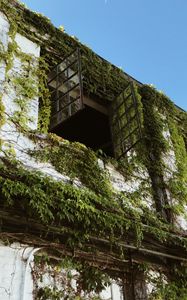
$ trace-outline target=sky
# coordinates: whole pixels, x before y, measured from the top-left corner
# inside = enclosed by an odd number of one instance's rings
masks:
[[[63,26],[66,32],[70,35],[76,36],[82,43],[88,46],[98,54],[115,65],[120,67],[126,72],[143,83],[148,84],[152,84],[159,90],[165,93],[172,101],[185,110],[187,110],[187,0],[23,0],[28,8],[41,13],[50,18],[52,22],[56,27]]]

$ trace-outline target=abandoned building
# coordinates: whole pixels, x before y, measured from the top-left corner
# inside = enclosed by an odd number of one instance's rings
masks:
[[[0,0],[0,7],[0,260],[0,300],[53,300],[69,299],[82,300],[187,300],[187,146],[187,113],[172,103],[168,97],[151,86],[143,84],[96,54],[89,48],[59,29],[55,28],[47,18],[29,10],[16,0]]]

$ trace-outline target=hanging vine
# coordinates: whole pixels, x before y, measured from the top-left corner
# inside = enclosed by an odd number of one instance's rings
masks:
[[[133,174],[141,165],[148,171],[152,185],[151,193],[155,201],[154,212],[141,203],[145,195],[147,186],[142,184],[136,191],[118,193],[112,188],[108,172],[99,166],[97,156],[93,151],[78,143],[70,143],[59,138],[54,135],[45,136],[45,142],[33,133],[29,134],[28,123],[33,121],[29,114],[29,104],[32,98],[40,97],[39,132],[48,132],[50,117],[50,95],[47,85],[47,74],[50,68],[59,61],[61,57],[77,47],[81,48],[84,77],[84,89],[87,94],[93,94],[102,99],[111,101],[123,90],[129,79],[122,71],[99,57],[91,50],[63,32],[53,27],[49,20],[39,14],[28,11],[14,1],[1,0],[0,5],[1,11],[7,16],[10,26],[8,35],[10,39],[6,50],[0,42],[0,61],[6,64],[5,79],[16,91],[17,96],[14,101],[18,108],[9,120],[19,125],[19,130],[32,139],[38,146],[36,150],[28,152],[30,156],[41,162],[49,162],[57,172],[64,174],[69,178],[69,182],[56,181],[42,173],[26,169],[22,164],[15,161],[11,153],[7,153],[8,158],[0,158],[0,189],[1,207],[5,210],[15,211],[29,219],[37,220],[47,229],[44,233],[41,228],[41,237],[46,238],[49,228],[53,227],[54,240],[60,244],[59,237],[63,235],[66,246],[72,250],[77,249],[96,251],[96,245],[90,242],[92,236],[110,241],[110,249],[106,248],[104,252],[113,251],[122,259],[126,256],[126,252],[121,247],[120,242],[132,236],[137,250],[141,247],[145,239],[150,236],[161,245],[175,246],[186,252],[187,240],[174,225],[175,215],[184,215],[187,202],[187,116],[185,112],[179,111],[165,95],[148,86],[143,85],[135,88],[141,110],[141,123],[143,123],[143,139],[135,146],[135,153],[132,159],[125,158],[119,162],[112,161],[126,178],[131,178]],[[174,276],[168,275],[169,280],[164,280],[161,275],[154,282],[155,288],[150,296],[151,300],[165,299],[176,300],[186,300],[186,265],[178,264],[173,270]],[[78,268],[82,276],[79,282],[80,290],[101,290],[107,281],[98,268],[94,269],[87,265]],[[15,40],[17,31],[42,47],[42,57],[38,59],[21,51]],[[164,178],[167,165],[163,158],[163,153],[168,154],[170,150],[175,152],[176,168],[168,182]],[[37,299],[57,299],[63,296],[59,290],[44,287],[38,290]],[[0,94],[0,128],[4,125],[6,120],[5,109],[3,102],[3,94]],[[15,56],[21,61],[22,70],[19,75],[12,74]],[[167,122],[171,143],[163,135]],[[78,179],[79,187],[74,184]]]

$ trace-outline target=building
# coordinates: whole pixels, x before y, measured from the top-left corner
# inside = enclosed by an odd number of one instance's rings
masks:
[[[187,196],[187,115],[164,95],[152,87],[141,83],[100,57],[91,50],[52,25],[48,19],[27,9],[15,0],[1,0],[0,5],[0,120],[0,214],[1,226],[0,267],[0,300],[35,299],[108,299],[119,300],[176,299],[184,300],[187,296],[186,214]]]

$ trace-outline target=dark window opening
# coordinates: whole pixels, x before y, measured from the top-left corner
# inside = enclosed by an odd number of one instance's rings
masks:
[[[91,107],[84,105],[84,109],[81,110],[68,119],[58,126],[50,130],[62,137],[71,141],[77,141],[82,143],[96,151],[100,148],[106,155],[113,156],[112,144],[110,131],[109,120],[108,116],[102,113]]]
[[[133,84],[129,83],[122,93],[111,103],[106,103],[100,99],[89,96],[83,95],[83,90],[80,52],[78,48],[68,56],[63,59],[60,63],[53,68],[49,75],[48,87],[51,93],[51,118],[50,131],[68,140],[80,142],[96,151],[100,149],[108,156],[114,156],[118,159],[126,154],[139,141],[141,134],[140,117],[139,119],[138,105],[134,91]],[[110,110],[110,119],[109,117]]]

